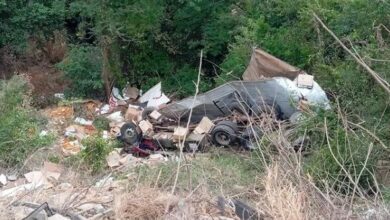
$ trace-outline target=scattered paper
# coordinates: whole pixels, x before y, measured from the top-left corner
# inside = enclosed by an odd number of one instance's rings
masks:
[[[157,108],[164,104],[168,103],[169,101],[170,103],[170,99],[164,94],[163,94],[159,97],[155,97],[149,100],[147,104],[147,107],[155,107]]]
[[[106,158],[107,163],[110,168],[116,167],[120,166],[120,161],[121,157],[117,151],[115,150],[111,152],[110,152],[108,156]]]
[[[120,111],[116,111],[118,112],[115,112],[107,116],[107,120],[108,119],[111,121],[119,123],[124,121],[125,120]]]
[[[0,177],[0,184],[4,186],[7,184],[7,177],[3,174],[1,174]]]
[[[79,124],[81,125],[92,126],[93,122],[94,121],[83,119],[85,118],[77,117],[74,121],[74,122]]]
[[[141,104],[149,101],[154,98],[157,98],[162,96],[161,87],[161,82],[160,82],[154,86],[142,95],[139,100]]]

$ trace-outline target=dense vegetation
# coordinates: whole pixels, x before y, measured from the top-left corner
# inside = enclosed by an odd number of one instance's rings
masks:
[[[253,47],[258,46],[280,58],[313,74],[332,99],[350,119],[371,130],[387,144],[390,140],[390,122],[389,97],[375,82],[335,41],[319,24],[313,17],[313,13],[318,14],[323,20],[347,46],[359,53],[360,57],[386,80],[390,82],[390,29],[390,2],[381,0],[267,0],[221,0],[217,1],[203,0],[119,0],[115,1],[99,0],[31,0],[0,0],[0,33],[0,47],[12,48],[16,56],[21,56],[31,39],[42,44],[53,37],[53,32],[58,31],[66,37],[69,48],[66,58],[57,65],[72,82],[72,95],[84,97],[93,96],[103,97],[108,90],[107,82],[113,82],[120,88],[128,82],[145,90],[158,81],[162,81],[165,92],[181,97],[191,94],[194,90],[194,81],[197,76],[200,49],[204,51],[201,90],[203,91],[229,80],[239,78],[246,67]],[[342,148],[340,156],[347,164],[352,157],[352,162],[361,165],[371,140],[365,133],[346,133],[339,115],[333,113],[329,115],[321,115],[307,126],[317,138],[315,143],[318,150],[310,170],[320,178],[330,175],[339,179],[340,167],[335,165],[327,145],[331,144],[336,150]],[[329,119],[330,142],[324,141],[323,122],[324,117]],[[349,136],[356,138],[351,158],[349,149],[339,143],[347,142]],[[370,179],[364,173],[362,178],[365,183]],[[380,150],[378,143],[374,142],[374,149]]]
[[[48,145],[53,139],[49,136],[44,136],[40,135],[44,121],[43,119],[38,117],[34,109],[30,107],[29,103],[30,99],[29,95],[27,81],[22,77],[16,76],[8,81],[0,81],[0,132],[0,167],[5,168],[13,167],[16,165],[21,165],[30,154],[35,150],[41,147]]]

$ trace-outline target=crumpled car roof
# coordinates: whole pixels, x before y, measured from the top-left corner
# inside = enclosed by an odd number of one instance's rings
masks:
[[[159,110],[160,113],[169,118],[177,120],[188,120],[188,118],[191,107],[193,107],[191,121],[194,122],[200,121],[203,116],[207,116],[208,118],[213,119],[226,115],[226,113],[223,109],[223,105],[228,106],[233,102],[237,101],[252,102],[265,101],[277,104],[280,108],[282,115],[280,116],[284,119],[289,118],[297,109],[291,101],[289,91],[275,80],[271,78],[257,81],[235,81],[229,82],[202,94],[197,95],[195,100],[193,96],[174,102]]]

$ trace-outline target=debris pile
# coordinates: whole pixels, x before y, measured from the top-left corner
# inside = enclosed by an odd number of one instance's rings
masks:
[[[193,153],[203,150],[212,145],[229,146],[240,146],[247,149],[254,148],[253,142],[266,132],[275,128],[278,121],[289,121],[293,124],[299,123],[302,111],[308,111],[310,105],[316,105],[329,110],[330,106],[325,93],[315,81],[313,77],[279,60],[264,52],[256,50],[243,78],[249,80],[229,82],[203,94],[172,102],[162,91],[161,81],[144,93],[136,88],[128,85],[121,91],[114,86],[108,104],[92,100],[72,101],[66,105],[48,109],[46,112],[50,119],[48,129],[41,132],[42,137],[56,130],[60,137],[59,144],[62,155],[66,157],[79,154],[84,148],[82,144],[85,138],[92,135],[98,135],[109,141],[118,139],[124,147],[114,149],[105,157],[107,166],[113,171],[119,171],[140,165],[148,165],[153,166],[171,160],[179,159],[171,151],[179,150]],[[99,180],[91,187],[85,188],[81,200],[80,191],[76,193],[72,184],[60,181],[64,170],[60,165],[45,161],[41,169],[25,173],[19,176],[0,174],[0,199],[22,196],[34,192],[52,189],[58,193],[37,200],[29,198],[40,203],[13,203],[13,208],[18,208],[21,217],[45,215],[41,219],[101,219],[105,217],[114,218],[114,211],[130,218],[158,218],[164,216],[167,208],[175,209],[176,215],[180,217],[182,211],[187,208],[186,213],[195,213],[190,207],[180,207],[181,201],[174,196],[158,195],[148,195],[138,198],[130,194],[122,195],[118,201],[114,201],[113,190],[122,188],[120,182],[109,175]],[[263,63],[265,60],[276,62],[277,69]],[[302,147],[304,141],[310,144],[310,140],[298,139],[296,145]],[[106,204],[116,204],[115,211]],[[127,202],[118,206],[124,198]],[[168,200],[172,207],[166,207]],[[150,203],[155,209],[151,212]],[[279,72],[288,71],[287,75]],[[98,124],[98,120],[105,119]]]

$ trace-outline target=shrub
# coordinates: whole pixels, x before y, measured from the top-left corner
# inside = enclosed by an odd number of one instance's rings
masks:
[[[102,130],[109,130],[110,127],[109,126],[110,121],[105,117],[101,116],[98,116],[93,122],[94,127],[99,130],[101,131]]]
[[[193,68],[189,65],[185,65],[180,69],[178,70],[176,74],[172,74],[163,81],[163,86],[166,92],[172,93],[181,98],[189,96],[194,95],[195,91],[195,88],[198,76],[198,70]],[[210,80],[202,75],[201,76],[199,87],[199,93],[205,92],[212,88]]]
[[[302,136],[303,132],[310,137],[312,147],[310,150],[312,154],[307,158],[304,166],[306,170],[314,179],[319,185],[324,187],[331,186],[337,191],[346,194],[352,194],[355,186],[359,187],[360,189],[367,190],[373,189],[374,181],[372,174],[378,154],[381,150],[379,145],[376,145],[374,140],[369,138],[364,131],[351,127],[340,114],[330,111],[322,111],[317,115],[309,118],[304,121],[300,131]],[[368,155],[371,143],[373,146],[372,151]]]
[[[97,47],[91,46],[73,46],[70,50],[68,56],[61,62],[56,66],[64,72],[66,77],[72,81],[71,88],[66,92],[68,96],[69,95],[77,97],[95,97],[103,95],[104,92],[103,87],[103,82],[101,78],[102,65],[102,61],[101,52]]]
[[[27,82],[22,76],[15,76],[8,81],[0,81],[0,163],[0,167],[6,168],[20,165],[26,158],[30,154],[35,150],[49,144],[53,138],[49,136],[40,137],[39,134],[44,123],[43,119],[38,117],[37,113],[30,107],[28,90],[29,87]]]
[[[110,142],[105,139],[104,140],[101,136],[95,135],[96,136],[91,136],[84,139],[83,138],[82,144],[84,148],[77,157],[79,157],[81,163],[85,165],[90,169],[91,173],[95,174],[102,170],[105,167],[106,163],[106,156],[112,151],[113,147],[113,146]]]

